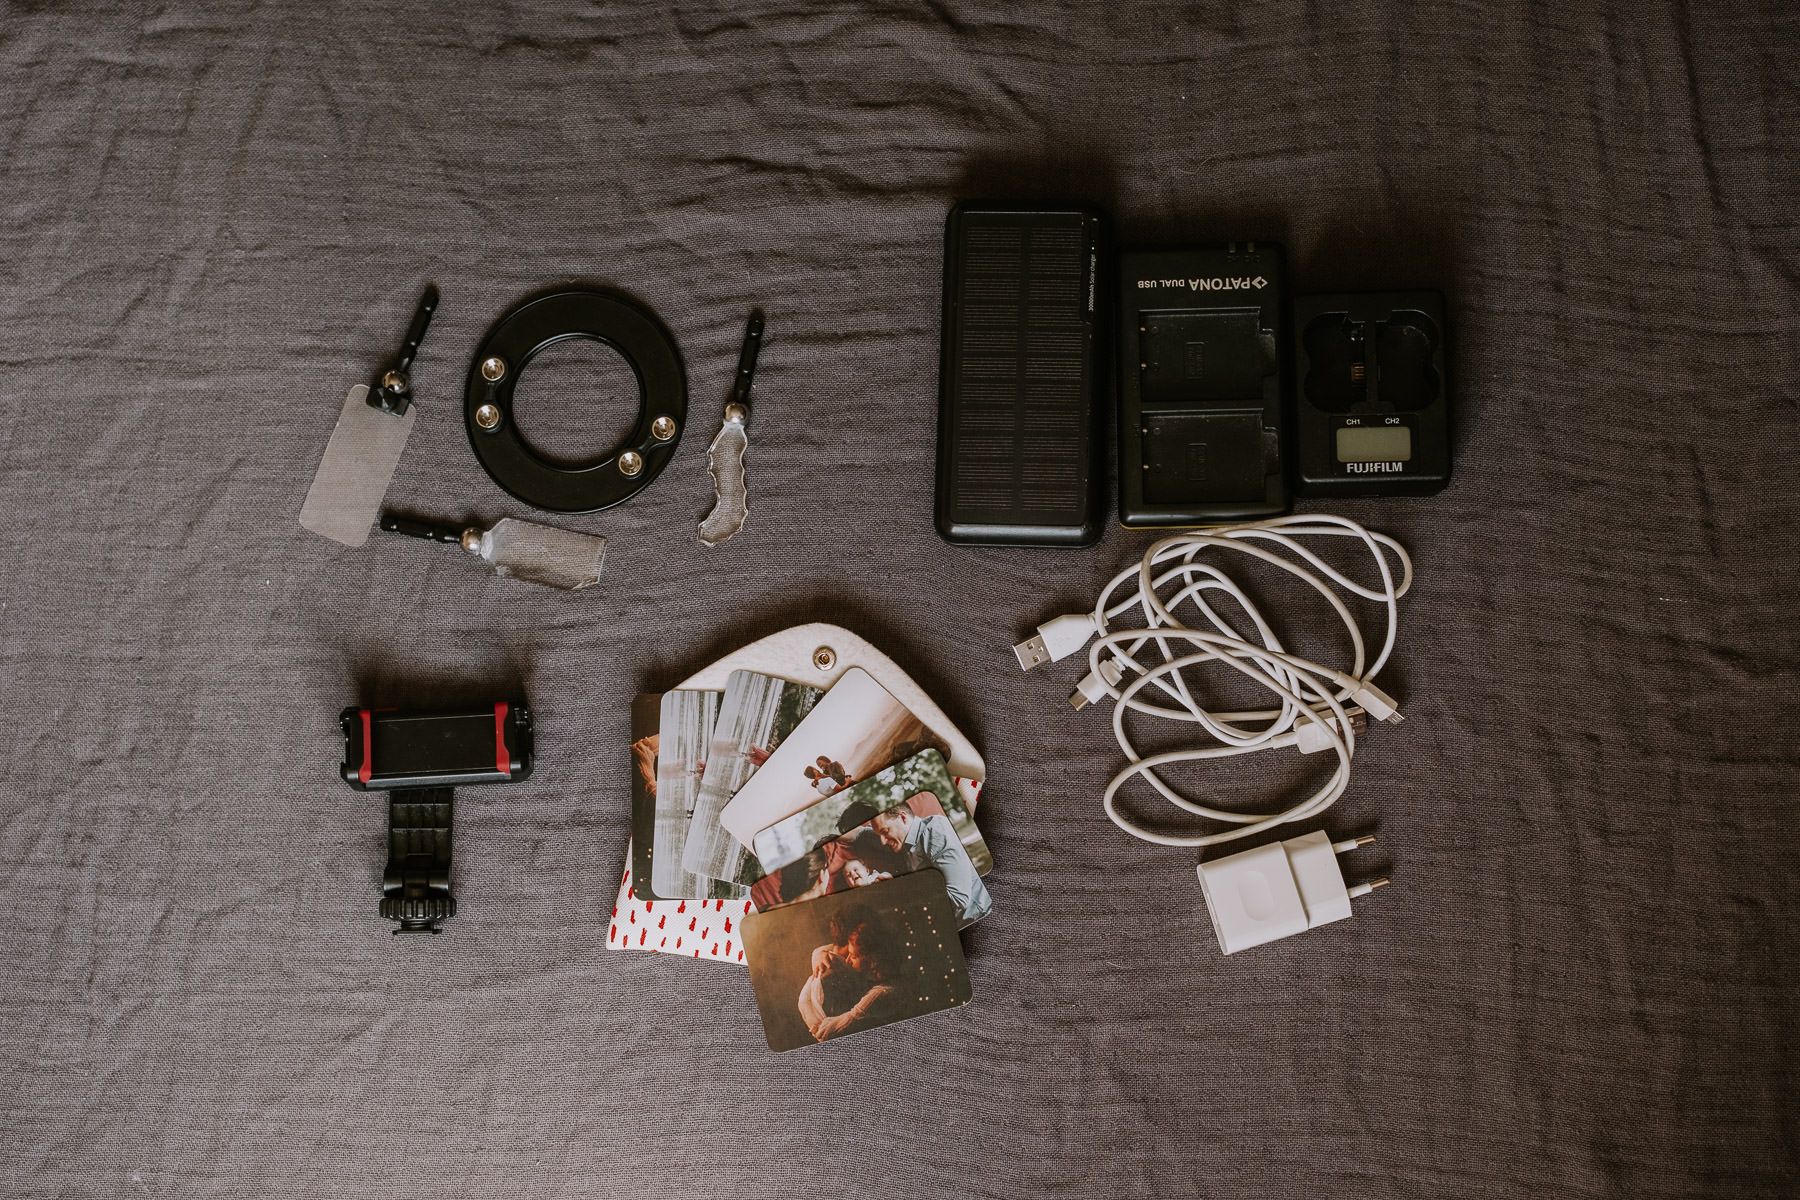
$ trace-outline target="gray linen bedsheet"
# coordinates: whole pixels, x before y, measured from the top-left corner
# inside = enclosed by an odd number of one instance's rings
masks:
[[[0,1192],[10,1197],[1777,1196],[1796,1191],[1796,462],[1800,10],[1787,3],[926,3],[210,5],[17,2],[0,9],[0,1145]],[[1021,676],[1006,648],[1040,619],[1078,605],[1146,543],[1117,529],[1081,553],[951,549],[931,532],[941,231],[947,205],[963,195],[1077,197],[1107,206],[1127,244],[1278,238],[1305,289],[1436,285],[1450,298],[1460,419],[1456,481],[1438,498],[1335,506],[1402,538],[1419,564],[1390,681],[1410,720],[1367,738],[1351,793],[1320,824],[1381,837],[1360,868],[1393,876],[1351,922],[1225,960],[1212,939],[1188,854],[1127,840],[1096,803],[1118,760],[1105,711],[1071,712],[1068,666]],[[969,1008],[786,1056],[767,1052],[743,970],[603,948],[627,837],[626,708],[745,641],[802,619],[837,619],[888,648],[986,751],[995,913],[967,937],[977,998]],[[601,587],[572,597],[495,579],[449,550],[389,538],[352,552],[300,531],[295,517],[343,392],[391,352],[425,281],[444,297],[416,374],[423,412],[389,501],[447,520],[529,515],[478,471],[460,426],[460,383],[480,332],[519,297],[564,282],[623,287],[659,311],[683,347],[695,417],[672,468],[635,503],[566,523],[613,539]],[[393,939],[375,912],[384,808],[335,780],[342,705],[449,701],[524,691],[541,717],[542,767],[528,785],[463,793],[456,872],[464,911],[438,939]],[[711,497],[703,456],[751,305],[767,310],[746,531],[711,553],[693,535]],[[599,354],[546,360],[520,402],[532,435],[562,454],[601,449],[627,422],[623,400],[593,401]],[[1253,792],[1270,773],[1217,776]]]

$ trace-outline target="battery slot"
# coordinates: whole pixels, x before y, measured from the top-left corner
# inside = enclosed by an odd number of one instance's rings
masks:
[[[1408,412],[1424,409],[1437,399],[1441,389],[1441,379],[1433,364],[1437,351],[1438,333],[1434,322],[1421,312],[1398,310],[1388,320],[1380,323],[1376,340],[1380,398],[1395,411]]]
[[[1351,321],[1346,312],[1321,314],[1312,320],[1303,332],[1303,343],[1308,357],[1308,369],[1303,385],[1307,399],[1314,407],[1327,412],[1341,413],[1350,411],[1359,398],[1354,376],[1353,332],[1361,326]]]
[[[1275,448],[1273,430],[1265,437],[1260,411],[1163,413],[1148,415],[1145,420],[1143,488],[1146,500],[1158,504],[1194,504],[1238,501],[1261,494]]]
[[[1142,404],[1152,406],[1228,403],[1237,406],[1261,404],[1265,378],[1275,375],[1274,330],[1264,328],[1260,308],[1248,307],[1199,310],[1164,310],[1143,312],[1140,334]]]

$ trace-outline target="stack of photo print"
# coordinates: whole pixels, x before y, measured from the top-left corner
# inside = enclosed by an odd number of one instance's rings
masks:
[[[627,865],[609,928],[608,946],[747,964],[770,1048],[787,1050],[968,1003],[972,993],[958,931],[988,915],[993,903],[983,880],[993,861],[973,818],[980,783],[950,775],[943,741],[862,669],[852,668],[827,691],[748,671],[731,673],[724,692],[678,691],[637,697],[632,710],[633,822]]]

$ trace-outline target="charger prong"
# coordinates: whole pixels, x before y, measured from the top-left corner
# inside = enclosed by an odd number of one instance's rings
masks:
[[[1366,883],[1353,886],[1348,889],[1348,895],[1352,898],[1364,896],[1379,888],[1389,886],[1390,882],[1388,878],[1384,877]]]
[[[1332,848],[1335,854],[1342,854],[1373,843],[1376,839],[1374,835],[1363,835],[1358,837],[1334,843]]]

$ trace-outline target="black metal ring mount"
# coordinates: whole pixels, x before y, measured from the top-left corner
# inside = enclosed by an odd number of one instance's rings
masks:
[[[465,393],[465,424],[474,451],[483,468],[502,489],[526,504],[552,512],[583,513],[609,508],[631,498],[658,476],[673,455],[685,420],[687,399],[685,373],[675,341],[650,311],[623,297],[599,291],[571,291],[530,300],[504,316],[475,353]],[[633,429],[605,460],[584,467],[554,465],[535,452],[519,433],[512,410],[515,384],[534,357],[555,343],[575,338],[595,339],[615,349],[631,366],[639,384],[639,412]]]

